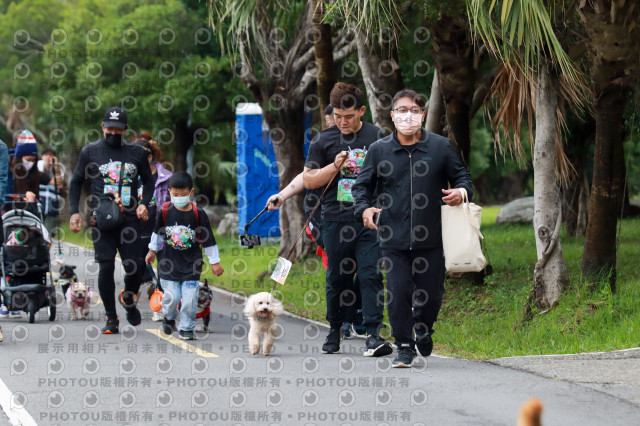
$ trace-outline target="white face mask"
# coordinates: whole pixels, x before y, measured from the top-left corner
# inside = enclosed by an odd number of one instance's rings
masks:
[[[186,207],[191,201],[190,196],[171,196],[171,201],[176,207],[181,208]]]
[[[417,114],[412,114],[411,112],[407,112],[402,114],[394,113],[394,120],[395,126],[398,131],[404,135],[409,136],[413,135],[418,132],[421,128],[423,113]]]
[[[26,170],[28,171],[32,168],[35,163],[36,162],[25,160],[23,158],[22,162]]]

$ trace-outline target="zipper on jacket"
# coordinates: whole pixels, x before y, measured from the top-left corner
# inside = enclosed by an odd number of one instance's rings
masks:
[[[410,219],[410,245],[409,250],[412,250],[413,234],[413,178],[412,155],[412,151],[408,151],[409,155],[410,167]]]

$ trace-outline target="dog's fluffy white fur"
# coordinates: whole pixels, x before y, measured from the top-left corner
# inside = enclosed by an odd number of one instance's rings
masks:
[[[262,334],[264,334],[263,343],[263,355],[269,356],[275,339],[276,325],[276,319],[283,311],[283,306],[281,302],[266,292],[260,292],[249,297],[243,311],[249,320],[250,326],[248,334],[249,348],[251,353],[255,355],[259,352]]]

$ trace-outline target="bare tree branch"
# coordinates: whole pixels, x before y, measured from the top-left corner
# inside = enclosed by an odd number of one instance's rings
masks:
[[[308,62],[314,58],[314,46],[312,45],[305,53],[293,62],[293,64],[292,68],[294,72],[300,71],[301,69],[305,67]]]
[[[334,51],[334,61],[340,61],[346,58],[347,56],[355,51],[357,47],[356,38],[354,37],[353,39],[342,47]]]
[[[303,75],[297,87],[293,91],[293,98],[296,99],[303,97],[309,86],[315,81],[317,73],[316,67],[307,70]]]

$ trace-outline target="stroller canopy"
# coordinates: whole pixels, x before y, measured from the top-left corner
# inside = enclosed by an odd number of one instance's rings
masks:
[[[15,209],[9,211],[2,215],[3,229],[5,235],[7,235],[9,227],[23,226],[34,227],[40,230],[44,239],[47,244],[51,243],[49,234],[42,221],[34,214],[22,209]]]

